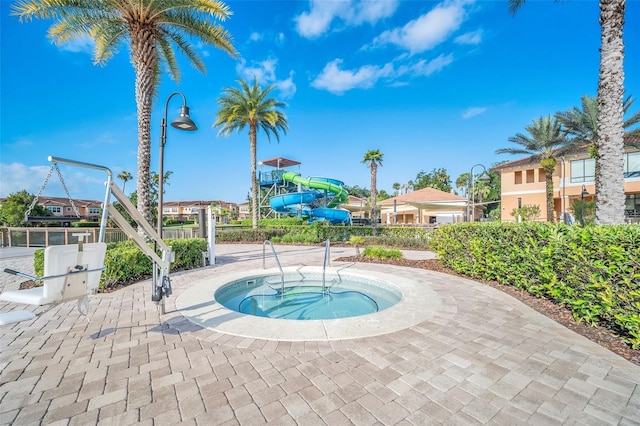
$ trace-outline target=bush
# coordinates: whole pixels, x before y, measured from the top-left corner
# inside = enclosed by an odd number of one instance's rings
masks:
[[[385,260],[388,259],[399,259],[403,258],[402,252],[397,249],[386,249],[382,247],[376,246],[369,246],[364,249],[363,254],[364,257],[368,257],[373,258]]]
[[[432,245],[442,263],[456,271],[480,279],[493,280],[525,290],[534,295],[548,298],[558,304],[570,308],[577,322],[584,321],[592,325],[600,324],[617,332],[635,348],[640,348],[640,261],[637,253],[640,246],[640,226],[581,227],[547,223],[525,223],[502,223],[458,224],[440,227],[434,234]]]

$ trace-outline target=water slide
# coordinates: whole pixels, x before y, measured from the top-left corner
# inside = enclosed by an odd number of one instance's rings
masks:
[[[277,212],[295,214],[300,213],[313,219],[324,219],[333,224],[344,223],[350,223],[350,215],[348,211],[335,209],[335,207],[346,202],[348,197],[348,193],[343,187],[343,182],[334,179],[314,177],[304,178],[297,173],[293,172],[284,172],[281,180],[310,189],[304,191],[288,193],[274,196],[269,199],[271,208]],[[316,200],[325,197],[325,190],[327,195],[333,197],[326,207],[318,207],[313,205]]]

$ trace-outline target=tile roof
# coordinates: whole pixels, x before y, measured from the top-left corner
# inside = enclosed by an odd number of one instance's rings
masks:
[[[381,205],[393,205],[394,200],[398,203],[410,203],[433,202],[456,201],[465,201],[467,200],[463,197],[432,188],[428,187],[384,200],[378,203]]]

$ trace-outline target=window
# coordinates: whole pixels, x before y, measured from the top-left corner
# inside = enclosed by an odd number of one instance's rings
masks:
[[[522,184],[522,171],[516,171],[514,174],[514,183],[517,184]]]
[[[65,210],[67,211],[65,212],[72,212],[72,207],[67,206]]]
[[[526,182],[529,183],[533,183],[535,182],[535,178],[534,174],[535,170],[531,169],[530,170],[526,170]]]
[[[53,213],[62,213],[62,208],[59,206],[47,206],[47,209],[51,211]]]
[[[590,182],[594,181],[595,177],[595,159],[590,158],[590,159],[571,161],[570,165],[571,177],[570,181],[573,183],[586,182]]]
[[[636,177],[640,177],[640,151],[634,152],[625,154],[624,159],[624,178]]]
[[[543,168],[539,168],[541,169],[538,169],[538,177],[539,175],[538,181],[541,182],[546,182],[546,173],[544,169]]]
[[[88,210],[89,214],[92,215],[96,215],[100,214],[101,210],[100,208],[96,207],[89,207]]]

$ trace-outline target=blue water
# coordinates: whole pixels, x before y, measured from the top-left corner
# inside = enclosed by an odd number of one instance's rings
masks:
[[[229,309],[245,314],[271,318],[302,320],[320,320],[346,318],[374,313],[394,305],[401,299],[401,293],[377,281],[362,278],[344,277],[336,277],[326,278],[324,287],[321,278],[306,275],[294,277],[286,276],[283,293],[280,276],[260,277],[236,281],[228,284],[216,291],[215,297],[217,301]]]

